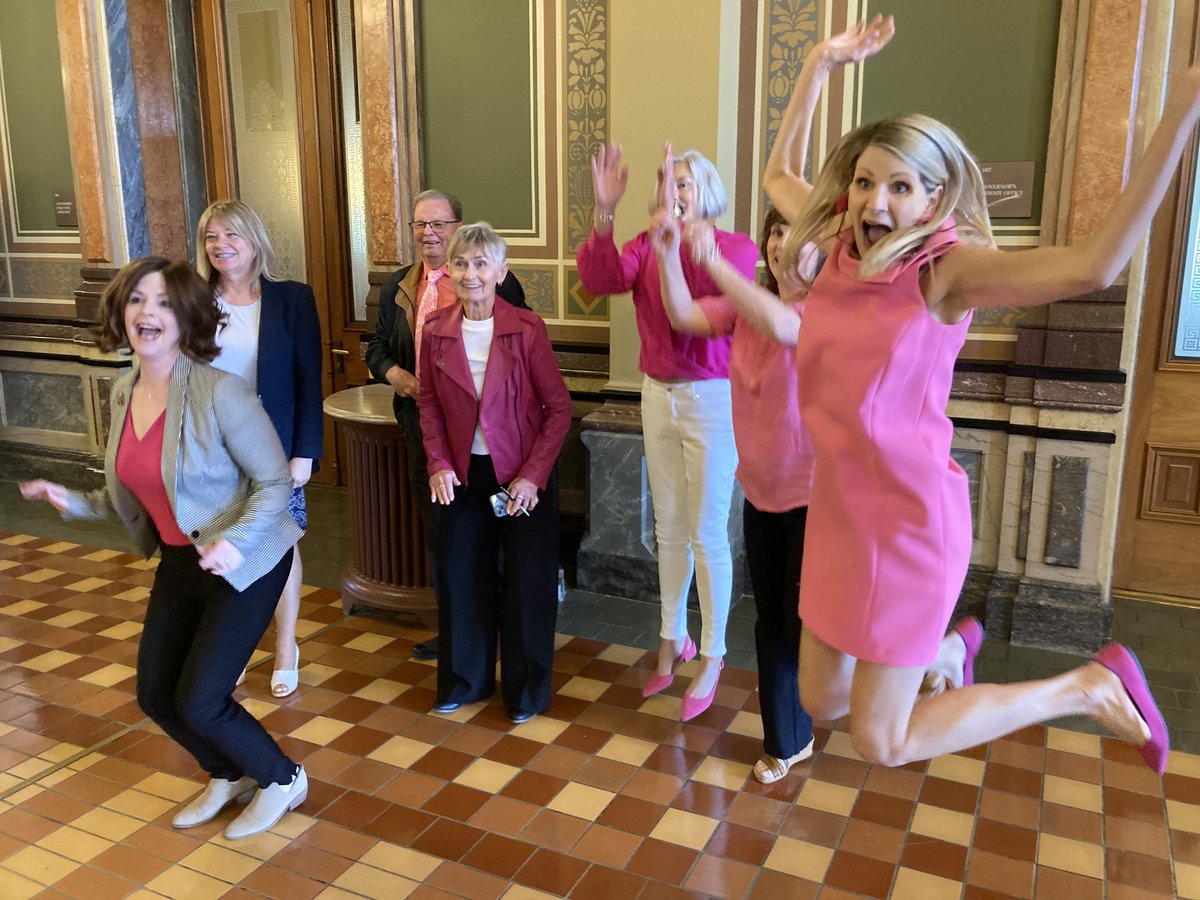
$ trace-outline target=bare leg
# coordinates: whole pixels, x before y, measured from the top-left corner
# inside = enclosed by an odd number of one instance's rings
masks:
[[[285,585],[274,613],[276,631],[275,650],[276,657],[274,669],[287,670],[296,668],[296,626],[299,610],[302,581],[302,566],[298,546],[293,555],[292,565]]]
[[[686,692],[687,696],[698,697],[705,697],[712,692],[716,685],[722,668],[723,657],[717,657],[701,656],[702,667],[700,672],[693,678]]]
[[[897,667],[859,661],[854,676],[851,697],[851,734],[856,750],[868,761],[893,767],[954,752],[999,738],[1027,726],[1065,715],[1086,714],[1122,739],[1140,747],[1149,739],[1149,729],[1137,712],[1118,678],[1098,663],[1089,663],[1054,678],[1005,685],[979,684],[916,701],[925,669]]]
[[[801,703],[814,719],[827,722],[839,719],[850,711],[851,686],[857,662],[855,658],[833,648],[819,639],[808,629],[804,629],[801,634],[799,661],[799,687]]]
[[[926,672],[922,685],[921,692],[922,697],[940,694],[949,689],[962,688],[963,672],[966,656],[966,643],[956,631],[950,630],[944,637],[934,661]]]

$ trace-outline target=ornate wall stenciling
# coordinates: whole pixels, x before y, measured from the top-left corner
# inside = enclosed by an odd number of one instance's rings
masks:
[[[575,248],[586,239],[591,229],[592,194],[590,160],[597,148],[608,140],[608,107],[609,99],[607,26],[608,8],[606,0],[566,0],[565,88],[566,172],[567,199],[564,256],[572,256]],[[581,311],[583,317],[593,317]]]
[[[583,285],[579,277],[577,268],[570,264],[565,271],[565,300],[564,319],[597,320],[607,320],[609,315],[609,299],[606,295],[598,297],[590,293]]]
[[[761,164],[765,164],[775,140],[787,105],[806,56],[817,40],[817,5],[815,0],[773,0],[770,5],[767,26],[767,38],[763,97],[765,130]]]
[[[520,265],[512,265],[511,270],[521,283],[525,292],[526,301],[530,308],[541,316],[547,318],[553,318],[558,316],[555,290],[556,272],[554,268],[536,267]]]
[[[68,299],[73,297],[75,287],[79,282],[79,263],[75,261],[67,261],[48,259],[20,258],[9,258],[12,282],[11,286],[14,296],[33,298],[57,298]]]

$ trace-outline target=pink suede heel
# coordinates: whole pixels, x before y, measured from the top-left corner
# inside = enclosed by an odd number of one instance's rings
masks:
[[[974,663],[983,642],[985,634],[983,627],[976,617],[968,617],[957,622],[952,629],[963,641],[966,647],[966,653],[964,661],[962,686],[966,687],[974,684]]]
[[[724,666],[723,659],[719,663],[718,675],[711,691],[703,697],[694,697],[686,695],[682,698],[681,711],[681,720],[685,722],[691,720],[707,710],[711,705],[715,697],[716,690],[719,685],[720,673]]]
[[[1110,643],[1101,649],[1094,659],[1115,674],[1121,682],[1138,712],[1150,730],[1150,740],[1139,750],[1148,767],[1161,776],[1165,773],[1169,752],[1169,733],[1164,719],[1152,696],[1142,668],[1136,656],[1124,644]]]
[[[697,654],[697,648],[690,635],[685,637],[685,641],[681,654],[672,662],[672,672],[665,675],[655,674],[648,679],[643,688],[642,692],[643,698],[648,698],[664,690],[672,684],[674,670],[680,665],[694,659]]]

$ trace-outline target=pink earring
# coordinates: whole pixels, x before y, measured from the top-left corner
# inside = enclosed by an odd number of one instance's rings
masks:
[[[848,193],[842,193],[835,198],[835,211],[838,213],[844,213],[848,211]]]

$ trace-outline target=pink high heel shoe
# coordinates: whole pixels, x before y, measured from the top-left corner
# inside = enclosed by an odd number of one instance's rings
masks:
[[[718,676],[714,682],[712,690],[706,695],[702,697],[695,697],[684,695],[681,706],[681,720],[685,722],[691,720],[707,710],[711,705],[715,697],[715,693],[719,684],[720,672],[724,668],[723,658],[718,665]]]
[[[974,663],[984,639],[984,628],[976,617],[968,617],[957,622],[952,629],[963,641],[966,647],[963,669],[962,687],[971,686],[974,682]]]
[[[680,665],[694,659],[697,654],[697,648],[690,635],[685,637],[684,645],[680,654],[672,663],[672,672],[665,675],[655,674],[648,679],[643,688],[642,693],[644,698],[648,698],[664,690],[672,684],[674,670]]]
[[[1170,749],[1168,729],[1160,711],[1152,696],[1139,660],[1127,647],[1118,643],[1110,643],[1102,648],[1094,659],[1115,674],[1121,682],[1138,712],[1149,728],[1151,739],[1139,750],[1148,767],[1161,777],[1165,773]]]

